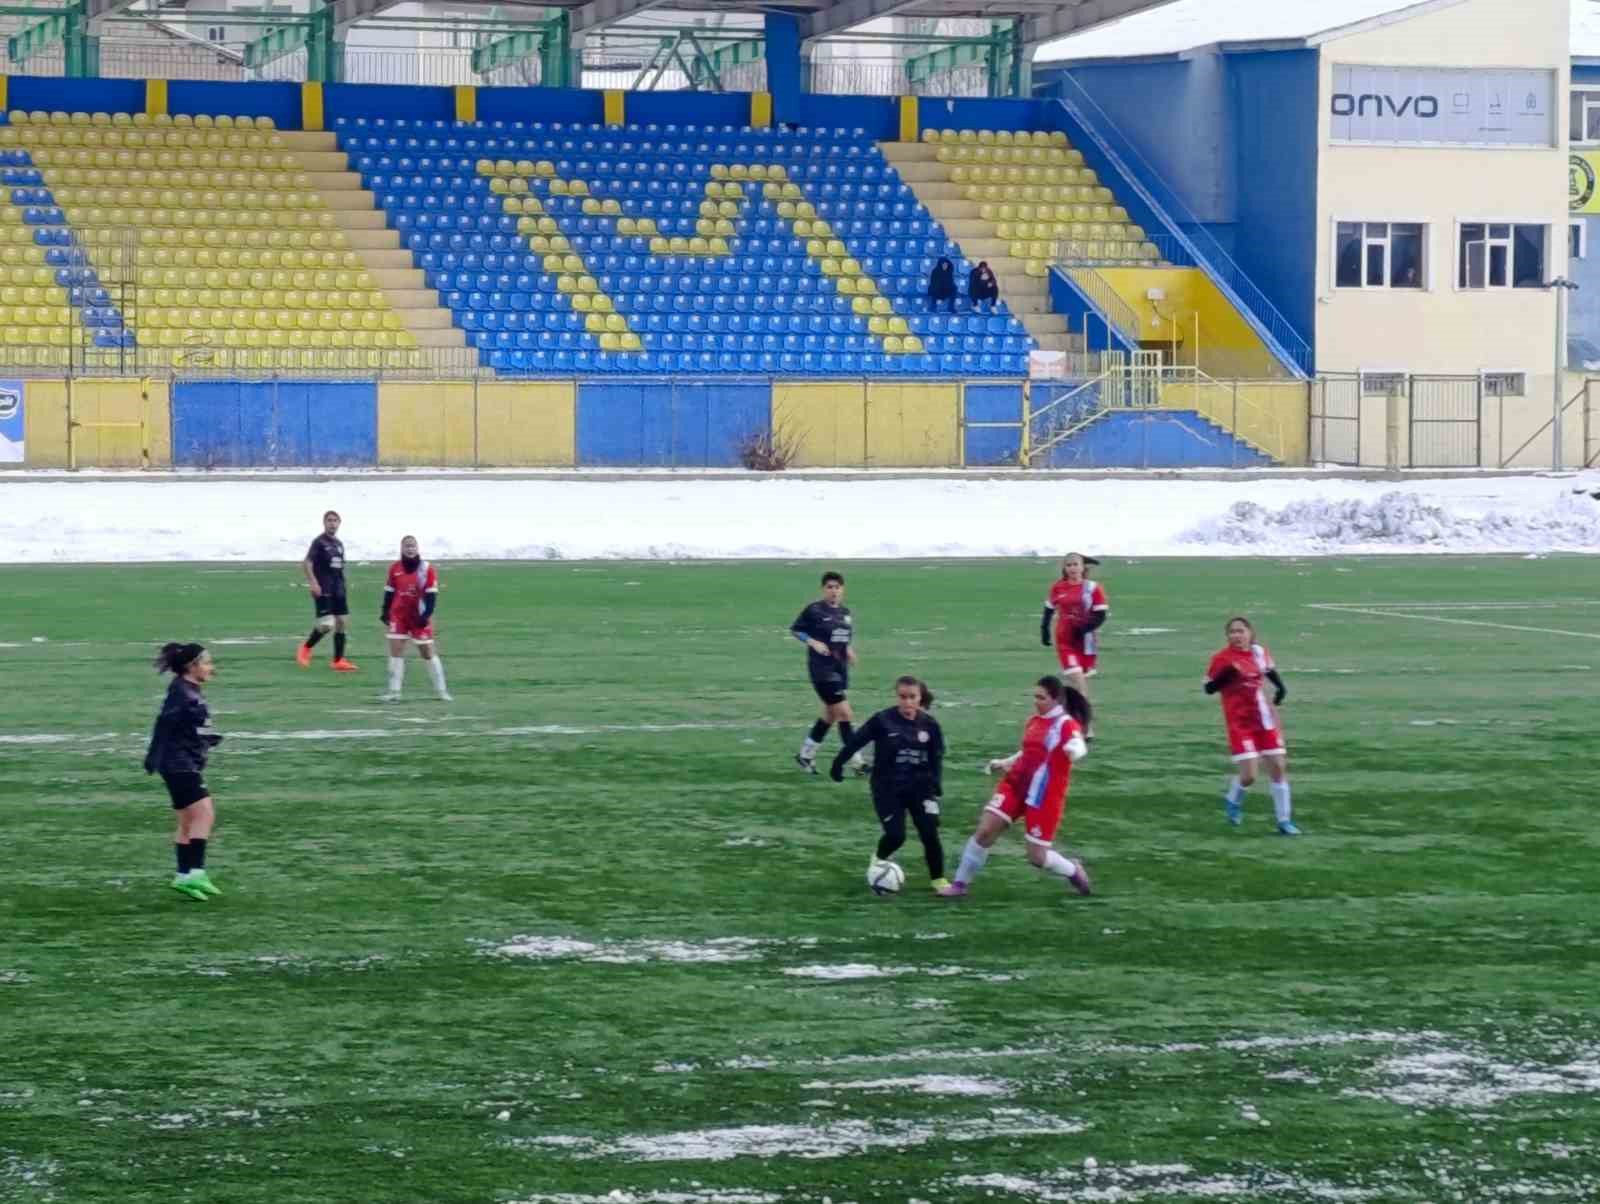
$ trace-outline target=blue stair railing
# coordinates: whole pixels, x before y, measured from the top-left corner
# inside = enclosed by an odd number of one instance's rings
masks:
[[[1060,77],[1062,95],[1057,101],[1127,185],[1162,224],[1175,242],[1171,245],[1158,242],[1164,248],[1163,257],[1175,266],[1197,266],[1208,274],[1283,363],[1301,377],[1310,377],[1314,361],[1311,347],[1288,320],[1235,261],[1083,87],[1066,71]]]

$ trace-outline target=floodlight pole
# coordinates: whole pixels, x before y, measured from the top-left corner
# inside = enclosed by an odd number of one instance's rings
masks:
[[[1554,293],[1556,305],[1552,434],[1552,469],[1559,472],[1563,467],[1563,417],[1565,401],[1564,378],[1567,357],[1566,346],[1566,311],[1567,293],[1577,290],[1580,286],[1564,277],[1558,277],[1545,285]]]

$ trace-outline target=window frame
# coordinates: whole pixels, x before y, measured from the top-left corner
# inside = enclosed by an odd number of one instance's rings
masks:
[[[1575,146],[1600,146],[1600,138],[1591,139],[1587,135],[1590,110],[1600,110],[1600,89],[1578,86],[1570,88],[1569,113],[1569,144]],[[1576,117],[1576,129],[1573,125]]]
[[[1574,218],[1568,220],[1568,248],[1567,252],[1569,260],[1587,260],[1587,221],[1582,218]],[[1574,254],[1572,239],[1574,232],[1577,236],[1577,248]]]
[[[1455,229],[1452,278],[1454,291],[1476,293],[1527,292],[1543,289],[1551,278],[1552,262],[1553,223],[1547,218],[1474,217],[1469,219],[1457,219],[1454,224]],[[1535,227],[1544,229],[1544,243],[1539,285],[1519,285],[1515,283],[1517,231],[1518,227]],[[1463,239],[1466,226],[1480,226],[1484,227],[1485,267],[1485,283],[1479,287],[1464,282],[1467,255]],[[1506,284],[1489,283],[1487,248],[1499,245],[1506,247]],[[1490,232],[1494,226],[1505,226],[1510,228],[1506,239],[1491,238]]]
[[[1433,223],[1416,217],[1388,217],[1356,218],[1336,216],[1332,219],[1330,241],[1330,287],[1337,292],[1378,291],[1400,293],[1428,293],[1434,291],[1434,256],[1431,248]],[[1415,286],[1394,285],[1388,282],[1374,285],[1366,283],[1368,246],[1367,226],[1386,225],[1390,232],[1382,241],[1385,251],[1385,276],[1391,278],[1393,259],[1393,227],[1397,225],[1411,225],[1420,228],[1421,271],[1419,283]],[[1356,225],[1361,227],[1359,238],[1360,252],[1359,283],[1351,285],[1339,284],[1339,228],[1344,225]]]
[[[1401,383],[1403,392],[1409,393],[1409,379],[1411,374],[1407,370],[1389,369],[1362,369],[1357,370],[1358,386],[1358,394],[1360,398],[1387,398],[1390,394],[1390,389],[1369,389],[1368,384],[1369,379],[1388,378],[1397,378]]]

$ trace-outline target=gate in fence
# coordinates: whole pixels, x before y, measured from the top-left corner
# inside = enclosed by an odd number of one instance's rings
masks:
[[[1483,380],[1481,376],[1448,376],[1418,375],[1409,379],[1410,422],[1408,466],[1429,468],[1482,466],[1482,420]]]
[[[1361,457],[1361,383],[1358,374],[1323,374],[1314,381],[1311,392],[1310,429],[1310,457],[1311,462],[1343,466],[1359,466]]]

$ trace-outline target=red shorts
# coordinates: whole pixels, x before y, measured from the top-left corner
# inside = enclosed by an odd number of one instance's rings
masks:
[[[1066,794],[1065,783],[1058,789],[1048,790],[1038,806],[1028,807],[1021,793],[1016,790],[1009,781],[1002,781],[984,810],[1005,818],[1010,824],[1025,818],[1025,838],[1032,844],[1051,845],[1065,813]]]
[[[392,639],[408,639],[416,643],[432,643],[434,639],[434,630],[431,623],[391,619],[388,635]]]
[[[1079,651],[1057,644],[1059,663],[1063,671],[1082,670],[1086,675],[1093,675],[1096,670],[1097,654]]]
[[[1286,755],[1286,750],[1281,727],[1267,728],[1258,723],[1240,724],[1229,723],[1227,729],[1232,759],[1237,762],[1267,755]]]

